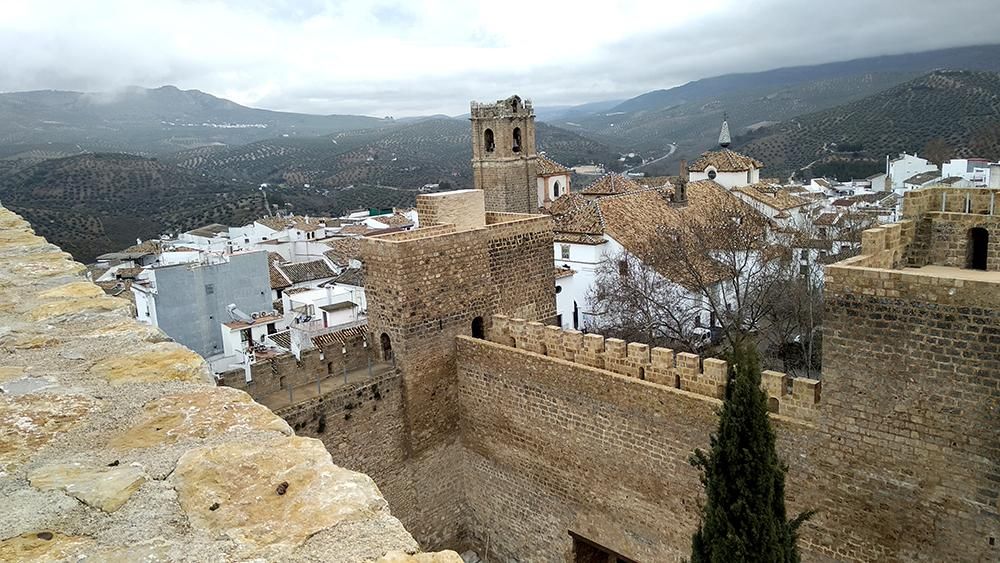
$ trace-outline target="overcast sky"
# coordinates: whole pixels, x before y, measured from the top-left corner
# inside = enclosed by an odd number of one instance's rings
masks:
[[[1000,41],[998,0],[603,0],[495,0],[489,3],[476,0],[229,0],[0,0],[0,91],[47,89],[102,91],[129,85],[154,87],[166,84],[198,89],[251,106],[287,111],[401,116],[434,113],[466,113],[469,100],[495,100],[516,92],[543,107],[624,98],[714,75]]]

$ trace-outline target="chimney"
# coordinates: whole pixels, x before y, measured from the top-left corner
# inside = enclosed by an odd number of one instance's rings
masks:
[[[687,168],[686,159],[681,159],[680,164],[680,168],[677,185],[675,185],[673,203],[679,206],[683,206],[687,204],[686,189],[689,177]]]

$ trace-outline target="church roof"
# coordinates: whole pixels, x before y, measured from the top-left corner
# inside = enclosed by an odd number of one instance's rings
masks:
[[[580,193],[587,195],[610,195],[631,192],[641,190],[642,186],[636,182],[617,173],[613,172],[603,176],[585,188]]]
[[[690,172],[704,172],[708,167],[713,167],[720,172],[735,172],[746,171],[755,168],[759,169],[763,168],[763,164],[759,161],[753,158],[728,149],[716,151],[709,151],[704,153],[697,159],[690,164],[688,168]]]
[[[537,175],[540,176],[567,175],[571,174],[571,170],[544,155],[538,155],[537,160]]]
[[[761,203],[775,210],[783,211],[803,206],[812,202],[809,199],[799,196],[780,186],[771,185],[764,182],[759,182],[751,185],[734,188],[733,192],[738,192],[753,200]]]

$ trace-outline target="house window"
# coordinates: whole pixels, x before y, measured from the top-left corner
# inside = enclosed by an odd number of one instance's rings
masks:
[[[553,189],[553,196],[554,198],[558,198],[560,194],[561,187],[559,182],[558,180],[554,182]]]
[[[214,294],[214,284],[205,284],[204,289],[205,287],[205,293],[206,295],[210,295]]]
[[[567,244],[564,244],[560,246],[561,259],[570,259],[570,246]]]

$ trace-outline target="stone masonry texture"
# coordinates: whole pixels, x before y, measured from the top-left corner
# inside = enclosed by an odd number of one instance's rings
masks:
[[[336,466],[321,441],[295,436],[288,424],[240,390],[215,386],[204,360],[157,330],[132,320],[127,300],[109,297],[83,277],[84,267],[34,233],[26,222],[0,206],[0,460],[0,493],[5,501],[0,516],[0,561],[222,561],[245,560],[302,561],[407,561],[418,548],[368,476]],[[462,561],[454,552],[433,554],[434,561]]]

